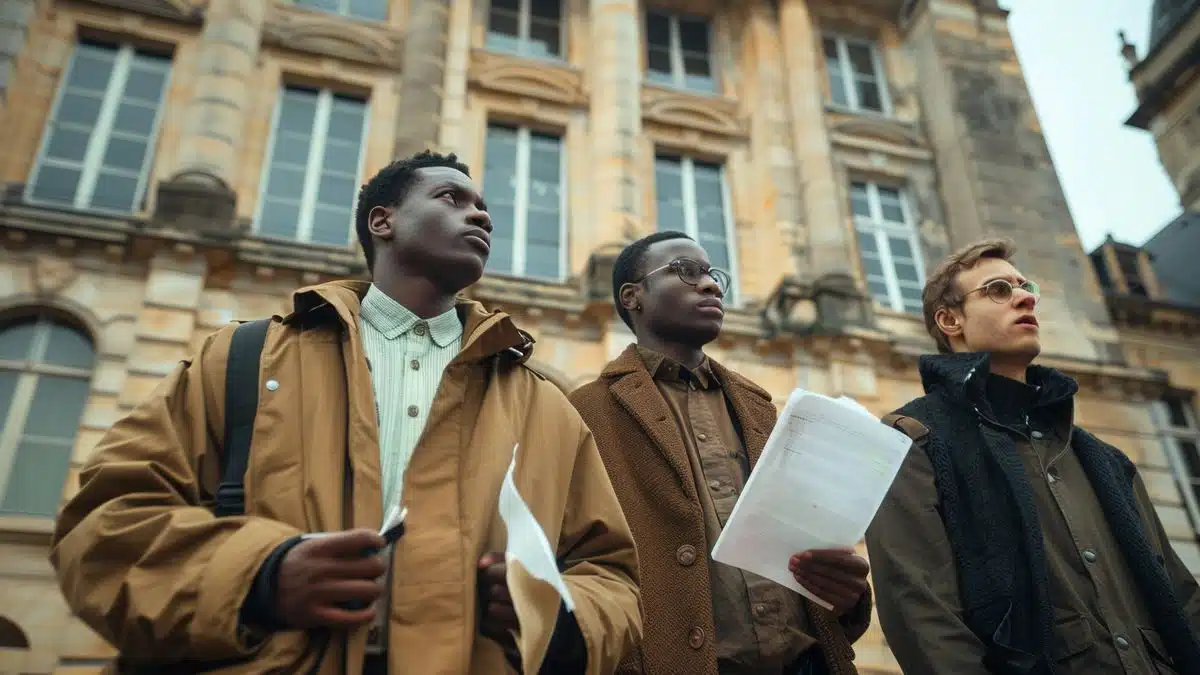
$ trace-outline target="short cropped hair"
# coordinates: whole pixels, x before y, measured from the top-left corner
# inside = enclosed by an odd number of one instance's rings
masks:
[[[941,262],[926,281],[922,296],[924,321],[927,331],[937,344],[940,353],[951,353],[952,349],[948,338],[939,328],[935,319],[936,312],[945,307],[956,307],[965,300],[963,293],[957,284],[957,278],[960,273],[974,267],[981,259],[998,259],[1008,261],[1015,255],[1016,248],[1010,239],[987,239],[969,245],[953,253]]]
[[[369,270],[373,271],[375,259],[374,244],[368,225],[369,212],[376,206],[392,206],[400,204],[407,196],[409,190],[416,179],[418,169],[433,167],[449,167],[469,176],[469,168],[458,160],[455,154],[442,155],[425,149],[416,155],[394,162],[381,170],[362,187],[359,194],[355,217],[356,231]]]
[[[637,240],[625,247],[618,256],[613,266],[613,296],[617,312],[625,324],[632,330],[633,326],[629,313],[622,305],[620,294],[621,287],[627,283],[632,283],[643,274],[641,269],[646,252],[651,245],[659,242],[680,239],[693,240],[687,234],[676,231],[659,231]]]

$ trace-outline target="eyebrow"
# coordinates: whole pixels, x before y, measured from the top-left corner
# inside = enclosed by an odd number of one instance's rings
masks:
[[[1005,280],[1012,283],[1015,278],[1016,281],[1015,285],[1019,285],[1028,280],[1019,275],[997,274],[986,278],[978,284],[981,287],[997,280]]]

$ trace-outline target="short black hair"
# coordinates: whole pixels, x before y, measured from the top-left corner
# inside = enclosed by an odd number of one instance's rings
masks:
[[[659,231],[637,240],[625,247],[618,256],[613,266],[613,296],[617,312],[626,325],[632,330],[633,326],[628,312],[622,305],[620,295],[620,288],[627,283],[632,283],[642,275],[641,269],[646,252],[651,245],[659,242],[680,239],[693,240],[690,236],[682,232],[674,231]]]
[[[381,170],[362,187],[359,194],[355,217],[356,231],[369,270],[373,270],[374,260],[374,244],[368,226],[369,213],[375,206],[390,206],[397,205],[403,201],[416,178],[416,172],[420,169],[432,167],[449,167],[470,176],[469,167],[459,161],[455,153],[445,155],[425,150],[408,158],[396,161]]]

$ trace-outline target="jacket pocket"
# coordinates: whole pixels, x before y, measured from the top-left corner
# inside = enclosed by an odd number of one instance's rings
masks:
[[[1159,675],[1179,675],[1174,666],[1173,659],[1169,656],[1159,633],[1155,630],[1148,628],[1142,627],[1138,629]]]
[[[1057,663],[1065,661],[1074,657],[1091,648],[1094,644],[1093,632],[1088,619],[1080,614],[1075,616],[1057,621],[1055,627],[1051,657]]]

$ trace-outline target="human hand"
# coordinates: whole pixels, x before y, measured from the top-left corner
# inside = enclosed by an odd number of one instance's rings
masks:
[[[482,609],[480,632],[485,636],[497,642],[506,652],[515,651],[516,645],[511,631],[516,631],[519,626],[517,615],[508,589],[506,576],[507,568],[504,554],[493,552],[483,555],[478,562],[478,582],[479,602]]]
[[[369,622],[375,615],[374,602],[382,595],[383,587],[379,580],[386,572],[386,565],[382,557],[373,553],[385,547],[386,543],[378,533],[369,529],[355,529],[305,539],[288,551],[281,562],[278,575],[276,599],[276,614],[291,628],[311,628],[316,627],[349,628]]]
[[[833,606],[833,612],[838,618],[854,608],[868,589],[867,576],[870,568],[868,562],[851,549],[808,550],[794,555],[789,559],[789,570],[796,581]]]

